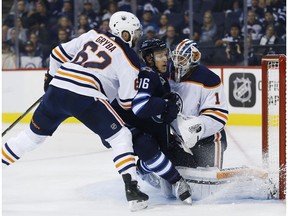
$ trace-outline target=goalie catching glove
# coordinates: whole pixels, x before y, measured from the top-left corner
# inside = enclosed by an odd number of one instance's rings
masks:
[[[204,131],[204,125],[200,118],[198,117],[186,117],[182,115],[178,115],[177,118],[178,129],[182,138],[183,142],[181,144],[185,152],[192,154],[191,150],[190,149],[194,147],[197,142],[202,138]]]

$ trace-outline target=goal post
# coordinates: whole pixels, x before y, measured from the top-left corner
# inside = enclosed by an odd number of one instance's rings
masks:
[[[272,179],[277,185],[279,193],[279,199],[285,199],[286,195],[286,56],[282,54],[268,55],[262,57],[262,153],[264,165],[267,169]]]

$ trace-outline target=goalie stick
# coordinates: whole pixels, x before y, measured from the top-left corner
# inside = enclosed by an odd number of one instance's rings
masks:
[[[38,103],[40,103],[43,97],[42,95],[38,100],[31,105],[27,110],[12,123],[3,133],[2,131],[2,137],[10,130],[22,119],[35,107]]]

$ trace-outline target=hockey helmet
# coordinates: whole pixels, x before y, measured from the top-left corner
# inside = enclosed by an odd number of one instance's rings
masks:
[[[182,77],[192,68],[200,64],[201,54],[201,53],[198,49],[198,45],[194,41],[187,39],[185,39],[177,45],[175,49],[171,53],[171,58],[173,62],[176,69],[175,74],[175,81],[180,82],[181,77]]]
[[[166,44],[166,43],[159,39],[154,38],[156,39],[146,40],[141,44],[140,49],[141,55],[144,61],[147,63],[146,61],[146,57],[149,56],[151,56],[154,61],[154,52],[160,50],[167,49]]]
[[[125,43],[128,43],[130,47],[134,46],[133,41],[137,41],[135,40],[142,35],[142,28],[139,19],[133,14],[129,12],[123,11],[119,11],[112,14],[112,15],[109,22],[109,26],[112,34],[116,35],[117,36],[122,39]],[[130,35],[129,41],[125,41],[122,37],[122,33],[123,31],[127,31]]]

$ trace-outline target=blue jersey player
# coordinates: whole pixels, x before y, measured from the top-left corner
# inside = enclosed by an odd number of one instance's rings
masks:
[[[115,108],[125,122],[131,129],[133,136],[133,145],[134,151],[139,158],[138,164],[139,174],[144,178],[149,178],[150,174],[154,173],[166,180],[172,185],[175,196],[184,202],[190,204],[192,203],[190,187],[181,176],[166,155],[168,143],[169,125],[177,116],[179,109],[176,103],[177,99],[175,95],[171,93],[169,83],[165,74],[167,69],[168,55],[168,50],[165,43],[159,39],[145,40],[141,45],[140,51],[143,59],[146,64],[141,70],[139,74],[139,87],[138,92],[132,102],[132,112],[125,111],[119,107]]]

